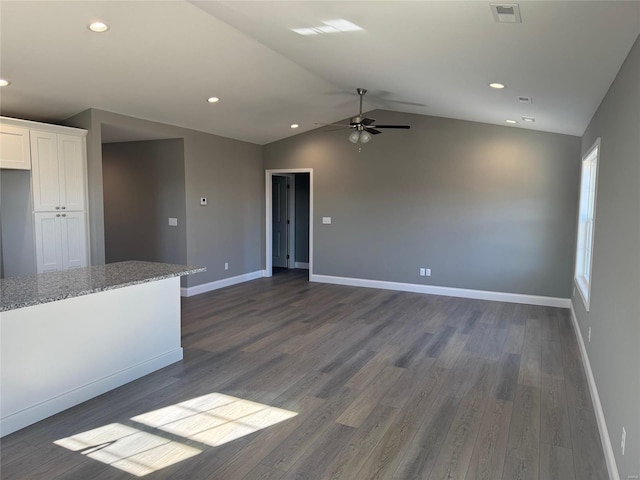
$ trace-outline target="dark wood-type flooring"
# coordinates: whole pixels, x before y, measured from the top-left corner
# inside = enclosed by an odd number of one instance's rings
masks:
[[[183,300],[182,333],[184,360],[2,439],[1,480],[50,479],[92,480],[137,478],[117,466],[129,455],[126,440],[111,440],[71,450],[53,442],[103,428],[127,428],[187,447],[198,453],[174,464],[175,449],[152,453],[154,446],[139,448],[131,460],[158,469],[142,478],[157,479],[288,480],[292,479],[495,480],[543,479],[582,480],[608,478],[593,408],[568,310],[323,284],[307,283],[307,271],[296,270]],[[232,440],[217,444],[205,439],[201,422],[193,422],[194,436],[157,424],[147,425],[131,418],[210,394],[222,394],[265,405],[262,413],[271,411],[267,406],[294,412],[295,416],[253,432],[245,404],[238,403],[240,415],[222,428]],[[103,453],[108,464],[91,457]],[[222,421],[210,411],[207,421]]]

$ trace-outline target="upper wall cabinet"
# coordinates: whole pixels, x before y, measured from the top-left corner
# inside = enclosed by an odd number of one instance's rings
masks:
[[[58,134],[46,131],[32,130],[31,135],[32,180],[33,188],[34,211],[54,211],[63,210],[80,211],[85,209],[85,161],[84,138],[65,134]]]
[[[29,129],[21,127],[0,123],[0,168],[27,170],[31,170],[30,144],[29,141]]]

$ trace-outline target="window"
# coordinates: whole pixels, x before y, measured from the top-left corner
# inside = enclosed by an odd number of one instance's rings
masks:
[[[595,213],[596,201],[598,164],[600,143],[599,137],[582,160],[582,167],[580,193],[579,214],[576,257],[575,282],[582,297],[587,311],[589,308],[592,267]]]

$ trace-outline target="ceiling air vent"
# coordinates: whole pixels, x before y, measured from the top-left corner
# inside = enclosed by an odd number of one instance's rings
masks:
[[[495,22],[500,23],[522,23],[520,14],[519,5],[514,3],[515,4],[490,4],[493,16]]]
[[[518,96],[517,99],[520,104],[531,104],[532,102],[532,101],[531,97],[525,96]]]

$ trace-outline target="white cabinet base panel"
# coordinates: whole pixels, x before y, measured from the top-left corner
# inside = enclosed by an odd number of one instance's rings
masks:
[[[183,353],[180,343],[180,278],[176,277],[4,312],[0,326],[1,357],[0,410],[0,437],[8,434],[182,359]]]

